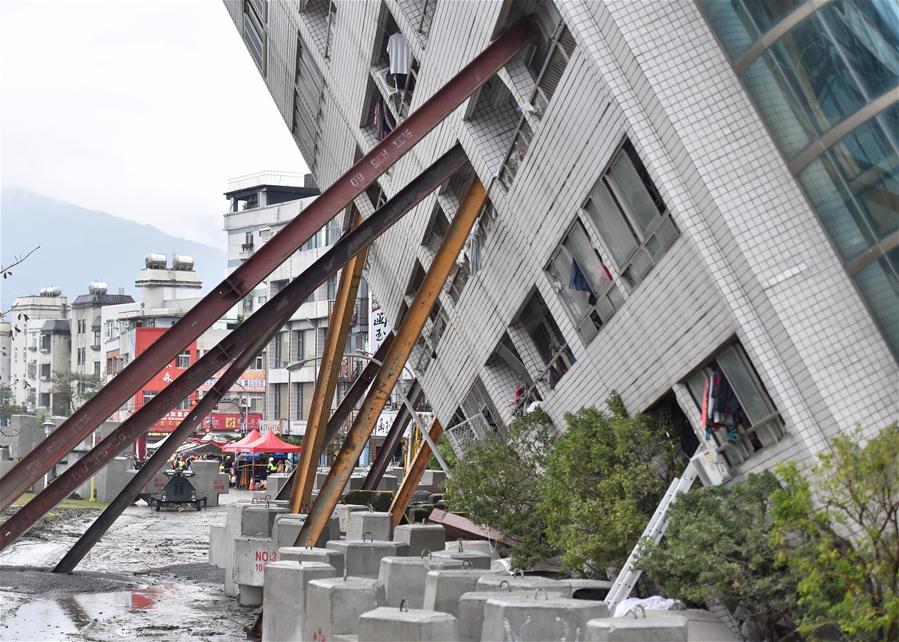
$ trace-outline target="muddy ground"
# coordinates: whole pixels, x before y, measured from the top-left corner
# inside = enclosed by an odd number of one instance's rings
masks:
[[[252,609],[244,608],[223,594],[224,571],[207,564],[209,524],[225,522],[224,505],[199,511],[155,512],[141,503],[129,508],[70,576],[49,572],[100,511],[70,508],[57,511],[0,554],[0,640],[42,641],[53,640],[203,640],[220,641],[245,639],[243,628],[253,620]],[[221,497],[224,502],[235,501],[247,492],[241,490]]]

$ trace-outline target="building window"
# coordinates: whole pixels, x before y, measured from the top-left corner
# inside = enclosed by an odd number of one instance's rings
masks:
[[[589,218],[595,225],[618,269],[620,275],[631,288],[636,287],[664,254],[679,235],[679,231],[672,220],[669,212],[643,164],[629,140],[625,140],[620,150],[614,155],[608,168],[594,186],[583,206]]]
[[[192,402],[189,396],[188,398],[182,399],[175,407],[176,410],[190,410]]]
[[[143,392],[142,390],[141,406],[145,405],[153,398],[158,394],[158,391],[152,391],[144,390]]]
[[[327,278],[327,300],[332,301],[336,299],[337,287],[337,274],[333,274]]]
[[[265,363],[266,353],[264,350],[262,353],[256,356],[254,362],[253,369],[260,370],[265,369]]]
[[[254,247],[254,237],[253,232],[245,232],[245,237],[244,242],[240,248],[244,251],[251,251]]]
[[[273,393],[273,416],[276,420],[281,418],[281,404],[280,385],[276,385],[272,387]]]
[[[101,337],[101,333],[99,327],[93,331],[93,340],[92,347],[97,351],[100,347]]]
[[[274,341],[274,368],[284,368],[288,364],[289,358],[289,332],[279,332]]]
[[[40,406],[46,408],[50,408],[50,393],[40,393]]]
[[[266,0],[244,0],[243,11],[243,35],[250,54],[263,76],[266,74],[266,36],[267,4]]]
[[[782,419],[741,345],[736,343],[727,347],[716,355],[714,359],[687,379],[686,384],[701,414],[701,426],[707,441],[713,441],[715,449],[723,454],[729,465],[734,466],[744,461],[754,453],[777,442],[784,434],[784,424]]]
[[[539,292],[535,291],[525,305],[513,324],[517,330],[524,330],[542,365],[540,372],[533,378],[535,382],[545,381],[550,389],[554,389],[559,380],[568,372],[575,362],[575,357],[565,340],[556,322]]]
[[[99,377],[101,376],[101,362],[99,361],[94,361],[94,376]]]
[[[49,381],[51,377],[51,364],[42,364],[40,368],[41,378],[42,380]]]
[[[51,335],[47,334],[40,335],[40,347],[41,351],[45,352],[49,352],[51,349]]]
[[[582,221],[578,218],[551,258],[545,269],[555,290],[562,300],[581,338],[588,343],[623,303],[623,298],[611,275],[593,246]]]
[[[191,359],[190,350],[186,349],[180,353],[176,356],[175,365],[178,368],[184,369],[189,368],[191,363]]]

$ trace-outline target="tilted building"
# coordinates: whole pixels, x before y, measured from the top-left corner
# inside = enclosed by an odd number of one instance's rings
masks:
[[[487,186],[489,201],[410,361],[442,423],[504,424],[537,399],[560,427],[565,412],[600,403],[617,390],[630,411],[658,408],[691,427],[683,448],[708,445],[707,482],[761,469],[787,458],[808,459],[838,431],[859,423],[870,434],[899,415],[899,216],[899,19],[889,2],[796,0],[774,4],[754,0],[646,2],[624,0],[492,1],[405,0],[276,2],[225,0],[225,4],[319,186],[324,190],[516,20],[531,13],[540,35],[354,202],[365,217],[458,141],[470,165],[375,243],[369,257],[368,283],[395,327],[401,320],[472,177]]]

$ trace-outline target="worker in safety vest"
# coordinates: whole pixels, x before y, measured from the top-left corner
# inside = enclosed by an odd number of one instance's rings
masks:
[[[274,457],[270,457],[268,463],[268,468],[267,466],[268,474],[276,473],[277,469],[277,465],[276,465]]]

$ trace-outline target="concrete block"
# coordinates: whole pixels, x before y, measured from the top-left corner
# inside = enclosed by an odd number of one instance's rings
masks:
[[[422,608],[450,613],[458,618],[459,600],[463,594],[476,591],[477,580],[483,575],[493,571],[472,569],[473,570],[432,570],[427,573],[424,591]]]
[[[266,493],[272,497],[276,497],[289,478],[289,474],[285,473],[272,473],[267,476],[266,481]]]
[[[431,554],[436,558],[440,557],[449,559],[453,559],[462,562],[467,562],[471,568],[478,569],[483,569],[490,570],[492,561],[490,555],[484,553],[479,551],[471,550],[468,551],[440,550]]]
[[[234,540],[234,557],[232,565],[232,577],[238,589],[239,605],[244,606],[259,606],[262,602],[262,588],[264,580],[264,571],[267,564],[278,560],[278,552],[270,538],[242,536]],[[249,587],[257,587],[260,591],[254,591]]]
[[[384,474],[378,484],[376,490],[380,491],[397,492],[399,481],[396,476]]]
[[[315,562],[283,561],[268,563],[264,571],[262,642],[287,642],[301,639],[306,621],[306,595],[308,582],[336,576],[335,570],[331,565]]]
[[[112,501],[124,488],[127,483],[130,479],[128,472],[131,467],[131,460],[123,457],[115,457],[103,468],[95,474],[95,488],[97,495],[97,500],[101,502],[108,503]],[[43,480],[38,482],[41,488],[43,488]]]
[[[350,477],[342,493],[344,495],[352,491],[357,490],[361,490],[365,479],[366,475],[361,473],[357,473],[350,476]]]
[[[211,565],[224,569],[226,566],[226,553],[228,549],[226,544],[227,534],[227,526],[224,524],[211,524],[209,536],[209,549],[208,558]]]
[[[510,638],[519,642],[544,642],[548,640],[572,640],[585,639],[587,628],[587,622],[592,619],[608,617],[608,606],[603,602],[561,598],[542,593],[535,596],[511,596],[501,595],[488,599],[484,606],[484,616],[481,638],[482,642],[504,642]]]
[[[348,575],[358,577],[375,578],[379,576],[381,559],[390,556],[404,556],[407,552],[407,545],[389,541],[381,541],[334,540],[327,542],[326,547],[333,550],[344,551],[344,570]]]
[[[240,514],[241,520],[240,535],[246,536],[265,537],[271,537],[273,527],[276,517],[280,514],[287,513],[289,509],[285,507],[270,504],[267,506],[262,503],[245,507]]]
[[[404,599],[408,607],[418,609],[422,608],[427,574],[430,570],[461,569],[463,563],[447,558],[411,557],[396,557],[390,556],[382,558],[380,565],[379,578],[384,585],[388,606],[398,607]]]
[[[296,539],[306,519],[306,514],[286,513],[276,516],[272,529],[272,538],[279,547],[295,546]],[[339,530],[339,526],[337,517],[332,516],[319,539],[315,544],[318,546],[322,546],[328,541],[332,539],[338,539],[340,535]]]
[[[409,524],[397,526],[394,530],[393,540],[399,542],[407,544],[409,556],[419,556],[425,551],[433,553],[443,550],[445,546],[445,530],[443,526],[435,524]]]
[[[688,619],[682,616],[672,614],[664,617],[646,618],[639,617],[603,618],[589,620],[587,624],[586,641],[591,642],[688,642]]]
[[[419,488],[425,488],[431,490],[431,492],[442,492],[445,487],[446,474],[441,470],[425,470],[419,484]]]
[[[444,547],[445,550],[466,551],[475,551],[490,555],[492,560],[499,560],[499,554],[493,546],[486,540],[456,540],[452,541],[447,541]]]
[[[337,515],[339,522],[339,527],[340,533],[346,533],[347,529],[348,517],[351,512],[360,511],[367,511],[369,510],[368,506],[353,504],[338,504],[335,510],[335,514]]]
[[[688,642],[738,642],[730,628],[714,614],[706,610],[698,609],[688,609],[683,611],[676,611],[677,615],[686,618],[688,622]],[[649,609],[645,611],[646,618],[664,618],[672,615],[672,611],[655,610]]]
[[[477,591],[494,591],[509,590],[513,591],[520,590],[533,592],[538,589],[552,595],[568,599],[571,590],[570,585],[565,581],[560,581],[540,576],[513,576],[494,574],[481,576],[477,584]]]
[[[297,561],[326,563],[334,567],[337,575],[342,577],[344,566],[344,552],[325,548],[293,547],[281,547],[279,550],[279,561]]]
[[[445,613],[415,609],[402,610],[390,607],[381,607],[363,614],[359,620],[359,642],[394,642],[402,640],[404,642],[444,642],[458,639],[458,625],[455,617]]]
[[[307,624],[303,639],[308,641],[315,640],[333,641],[337,635],[357,634],[359,619],[362,614],[384,605],[384,587],[377,579],[353,577],[311,580],[307,586],[306,599]]]
[[[497,591],[473,591],[462,594],[458,600],[457,617],[459,624],[459,639],[468,642],[480,642],[484,615],[484,608],[487,601],[497,596]],[[533,597],[534,591],[505,591],[502,596],[516,596],[524,598]]]
[[[329,469],[318,469],[313,486],[313,490],[320,490],[324,483],[327,476],[329,472]]]
[[[358,635],[348,634],[338,634],[329,639],[334,642],[358,642]]]
[[[599,601],[604,600],[613,583],[613,582],[605,580],[585,579],[568,579],[563,581],[569,585],[571,589],[569,597],[576,599],[596,600]]]
[[[385,512],[354,511],[348,514],[346,534],[348,540],[361,540],[366,534],[370,534],[372,539],[377,540],[392,540],[392,534],[391,513]]]

